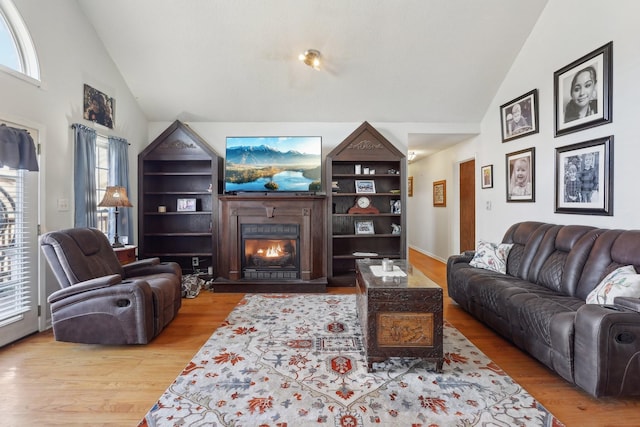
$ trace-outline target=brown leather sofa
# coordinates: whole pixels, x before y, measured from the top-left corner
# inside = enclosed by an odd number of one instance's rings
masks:
[[[470,266],[474,253],[469,252],[449,257],[447,265],[448,295],[467,311],[564,378],[594,396],[625,396],[640,395],[640,298],[616,297],[611,305],[586,304],[586,297],[608,274],[622,266],[632,265],[640,272],[640,230],[610,230],[578,225],[557,225],[531,221],[514,224],[506,231],[502,242],[513,244],[508,256],[506,274]]]
[[[145,344],[155,337],[173,320],[181,306],[181,287],[182,271],[179,265],[173,262],[161,263],[157,257],[137,261],[122,266],[105,235],[101,231],[91,228],[74,228],[46,233],[40,237],[41,248],[61,288],[48,296],[51,307],[53,331],[56,341],[96,344]]]

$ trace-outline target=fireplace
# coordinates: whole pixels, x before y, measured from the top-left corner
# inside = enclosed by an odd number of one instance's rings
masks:
[[[213,286],[215,291],[226,292],[326,292],[326,281],[325,197],[318,195],[244,194],[220,196],[218,270]]]
[[[242,248],[242,277],[246,279],[300,279],[298,248],[299,236],[299,224],[242,224],[241,230]]]

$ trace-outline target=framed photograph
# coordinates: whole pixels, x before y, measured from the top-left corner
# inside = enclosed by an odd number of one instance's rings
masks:
[[[413,176],[409,176],[408,179],[408,197],[413,197]]]
[[[177,199],[177,211],[179,212],[183,212],[196,211],[196,199],[194,198],[179,198],[181,199]]]
[[[502,134],[502,142],[504,143],[514,139],[537,133],[539,132],[538,121],[538,91],[535,89],[507,103],[500,106]]]
[[[366,220],[364,221],[355,221],[355,234],[375,234],[374,229],[374,224],[372,220]]]
[[[555,213],[561,213],[594,215],[613,216],[613,135],[584,142],[556,148],[555,203]]]
[[[356,193],[376,193],[375,186],[375,181],[373,180],[355,180],[355,187]]]
[[[446,207],[446,180],[437,181],[433,182],[433,206],[440,207]]]
[[[493,165],[486,165],[481,167],[481,188],[484,189],[493,188]]]
[[[115,100],[105,94],[86,84],[84,86],[84,111],[83,115],[84,119],[97,123],[113,130],[115,113]]]
[[[554,77],[555,137],[612,122],[612,56],[613,42],[608,43],[555,72]]]
[[[535,147],[531,147],[520,151],[506,154],[506,169],[507,191],[506,202],[535,202]]]
[[[395,214],[401,214],[401,200],[399,199],[391,199],[390,202],[390,213]]]

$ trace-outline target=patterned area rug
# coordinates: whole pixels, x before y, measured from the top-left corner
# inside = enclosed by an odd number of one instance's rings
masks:
[[[375,372],[367,373],[360,325],[357,319],[355,295],[280,294],[252,294],[245,297],[199,351],[141,421],[139,426],[268,426],[291,427],[304,425],[353,427],[379,425],[390,426],[563,426],[560,422],[453,327],[445,322],[444,335],[445,364],[442,373],[437,373],[433,364],[417,359],[393,359],[374,366]]]

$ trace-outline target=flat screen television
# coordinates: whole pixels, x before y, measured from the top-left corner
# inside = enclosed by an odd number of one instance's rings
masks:
[[[321,137],[305,136],[281,136],[277,137],[226,137],[225,175],[225,193],[230,194],[250,192],[292,192],[307,193],[320,191],[322,187],[321,174]]]

